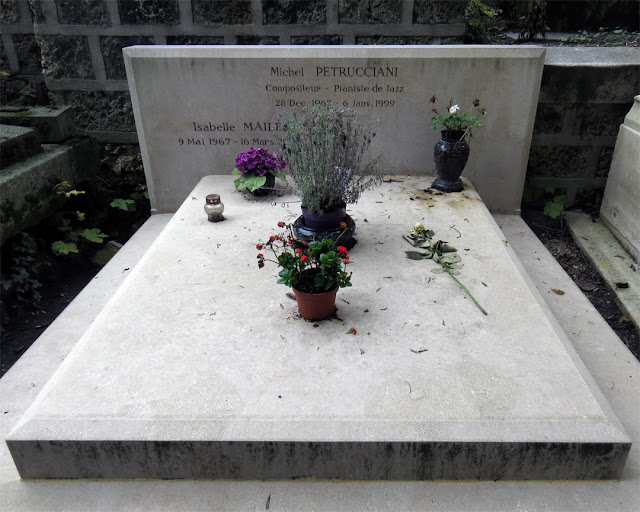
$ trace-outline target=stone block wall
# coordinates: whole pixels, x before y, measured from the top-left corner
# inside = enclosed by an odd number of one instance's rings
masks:
[[[75,106],[77,127],[84,133],[106,142],[135,143],[137,139],[121,49],[136,44],[457,44],[463,41],[465,0],[0,0],[0,69],[12,75],[0,88],[0,103],[29,105],[48,104]],[[546,66],[528,171],[529,182],[538,186],[552,186],[566,193],[571,201],[582,190],[604,187],[618,127],[638,91],[638,67],[617,68],[603,73],[602,68],[573,68]],[[612,11],[611,2],[586,1],[578,11],[595,19],[598,9]],[[640,0],[615,0],[616,12],[638,12]],[[564,12],[572,2],[549,0],[549,8]],[[494,0],[486,3],[499,6],[505,2]]]
[[[138,44],[431,44],[461,42],[464,31],[464,11],[466,0],[145,0],[0,0],[2,7],[2,45],[0,55],[2,69],[10,71],[14,78],[23,77],[46,86],[48,95],[17,95],[7,88],[2,103],[71,105],[75,107],[77,128],[101,141],[132,143],[137,141],[122,54],[122,47]]]
[[[537,188],[553,188],[557,194],[567,194],[567,204],[571,204],[580,195],[594,189],[604,189],[619,128],[633,101],[633,97],[640,91],[640,66],[623,66],[606,68],[596,67],[570,67],[546,65],[544,69],[527,172],[527,183]]]

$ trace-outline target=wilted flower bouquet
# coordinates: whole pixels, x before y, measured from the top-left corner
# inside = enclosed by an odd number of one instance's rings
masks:
[[[233,176],[241,176],[234,181],[237,190],[247,189],[253,192],[266,185],[268,176],[273,176],[285,180],[282,171],[286,165],[285,161],[278,153],[271,153],[265,149],[261,148],[250,148],[248,151],[239,153],[236,158],[236,166],[231,173]]]
[[[484,126],[480,120],[481,116],[485,116],[487,112],[485,108],[481,107],[478,99],[474,100],[471,107],[467,110],[463,111],[458,104],[454,104],[452,98],[447,98],[448,104],[446,114],[440,114],[435,106],[436,98],[435,94],[429,101],[434,104],[432,111],[435,115],[431,119],[431,123],[434,131],[438,130],[438,125],[441,125],[443,130],[463,132],[460,138],[464,138],[467,134],[471,135],[471,129]]]

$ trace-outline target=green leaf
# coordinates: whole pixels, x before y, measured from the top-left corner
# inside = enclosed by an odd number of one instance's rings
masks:
[[[448,264],[453,264],[461,262],[461,258],[458,254],[454,254],[450,253],[440,258],[441,263],[442,262]]]
[[[245,176],[245,183],[247,188],[252,192],[265,185],[266,181],[266,176]]]
[[[103,243],[103,239],[109,236],[101,232],[99,228],[93,228],[91,229],[86,229],[78,234],[83,237],[89,241],[96,243]]]
[[[564,209],[564,204],[566,200],[566,196],[560,195],[555,197],[552,201],[546,202],[543,213],[554,219],[558,218]]]
[[[405,251],[405,254],[406,252],[408,258],[414,260],[428,259],[431,256],[429,256],[425,253],[414,251]]]
[[[403,238],[407,241],[413,246],[417,246],[420,242],[417,240],[411,235],[403,235]]]
[[[236,167],[235,166],[231,173],[231,175],[235,176],[240,175],[242,174],[240,170]]]
[[[76,243],[66,243],[62,241],[57,241],[52,243],[51,247],[54,252],[66,255],[70,253],[79,253]]]
[[[430,272],[437,274],[441,274],[445,272],[443,268],[435,268],[430,270],[432,271]]]
[[[237,190],[241,190],[248,189],[252,192],[263,186],[266,182],[266,176],[242,175],[234,181],[235,186]]]
[[[110,204],[110,206],[116,208],[120,209],[124,211],[129,211],[129,206],[135,204],[135,201],[132,199],[114,199]]]

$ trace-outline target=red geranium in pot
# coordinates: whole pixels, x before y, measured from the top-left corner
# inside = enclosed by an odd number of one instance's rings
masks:
[[[350,263],[347,249],[339,244],[339,238],[335,241],[330,238],[297,245],[293,236],[292,226],[281,222],[278,227],[286,227],[289,233],[272,235],[267,242],[257,244],[259,268],[263,268],[266,261],[272,261],[281,268],[277,282],[293,288],[301,316],[309,320],[321,320],[330,316],[335,308],[335,300],[338,288],[351,286],[351,273],[346,272],[346,266]],[[272,253],[275,259],[266,258],[263,251]],[[344,222],[341,227],[346,228]]]

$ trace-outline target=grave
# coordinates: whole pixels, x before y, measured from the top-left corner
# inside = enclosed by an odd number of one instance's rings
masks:
[[[562,331],[539,303],[529,281],[484,204],[495,210],[514,211],[519,204],[541,71],[543,49],[478,47],[448,48],[183,48],[143,47],[124,50],[135,114],[153,204],[157,212],[183,205],[56,372],[6,440],[22,478],[321,478],[398,480],[619,479],[631,442]],[[273,123],[279,108],[266,86],[286,86],[295,77],[294,101],[314,101],[305,87],[334,88],[332,102],[370,96],[334,90],[342,81],[323,78],[324,68],[397,69],[397,77],[367,76],[366,83],[404,87],[393,106],[356,107],[380,127],[376,139],[396,170],[420,176],[395,176],[347,211],[358,224],[358,243],[351,251],[354,287],[339,291],[337,317],[315,325],[300,318],[284,287],[275,283],[276,267],[258,270],[255,245],[277,231],[278,221],[292,221],[300,214],[296,195],[284,186],[277,195],[256,201],[234,191],[232,176],[207,176],[196,185],[203,174],[227,174],[247,135],[279,143],[254,123]],[[430,133],[428,98],[440,92],[472,101],[478,89],[496,121],[474,135],[468,174],[465,192],[440,196],[425,191],[433,179],[425,175],[436,134]],[[407,260],[402,236],[419,220],[459,248],[464,264],[461,279],[489,314],[484,316],[451,278],[429,272],[432,262]],[[225,222],[209,223],[202,208],[206,194],[220,193],[225,206]],[[452,87],[452,75],[466,78]]]
[[[625,248],[636,262],[640,262],[640,95],[634,98],[634,103],[620,128],[603,199],[600,216],[618,240]]]
[[[152,207],[156,212],[173,212],[202,176],[230,173],[236,155],[251,146],[277,150],[281,144],[282,121],[304,106],[327,103],[352,108],[376,133],[370,152],[383,152],[390,173],[423,175],[433,169],[433,147],[439,136],[429,125],[433,106],[428,100],[435,95],[441,112],[446,106],[447,97],[467,109],[476,98],[489,110],[485,127],[473,133],[470,161],[465,172],[491,211],[510,213],[519,210],[544,60],[544,49],[528,46],[481,46],[339,46],[335,47],[265,46],[190,46],[136,46],[123,49]]]
[[[354,287],[339,290],[337,318],[313,324],[298,317],[296,305],[275,282],[276,266],[258,270],[255,244],[277,231],[277,221],[292,221],[299,213],[296,196],[286,193],[275,202],[250,200],[235,191],[231,176],[211,176],[202,180],[55,374],[7,440],[22,478],[280,478],[303,477],[355,479],[618,479],[631,443],[567,340],[536,302],[497,226],[470,183],[464,193],[436,196],[425,193],[425,177],[397,177],[369,194],[348,213],[359,223],[359,242],[351,252]],[[412,248],[400,237],[419,220],[459,248],[465,266],[460,277],[489,314],[485,317],[452,279],[429,272],[431,262],[406,259],[404,251]],[[225,205],[225,222],[209,223],[202,207],[208,193],[220,193]]]

